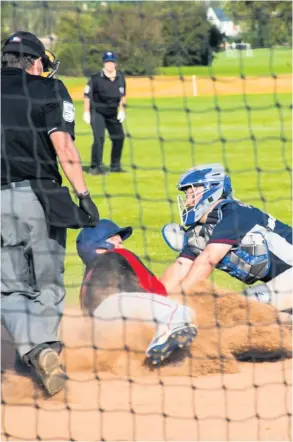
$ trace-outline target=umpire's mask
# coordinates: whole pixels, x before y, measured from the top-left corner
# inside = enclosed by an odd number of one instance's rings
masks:
[[[42,75],[44,77],[50,78],[54,76],[58,69],[60,64],[60,61],[58,61],[53,53],[48,50],[45,51],[46,58],[42,58],[42,60],[44,71]]]

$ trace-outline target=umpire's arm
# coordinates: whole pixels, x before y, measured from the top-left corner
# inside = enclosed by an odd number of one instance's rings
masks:
[[[126,101],[126,81],[124,75],[123,77],[123,92],[120,94],[122,95],[120,101],[119,106],[119,110],[124,111],[125,111]]]
[[[90,95],[92,87],[91,81],[89,81],[84,90],[84,112],[90,112]]]
[[[75,112],[72,100],[64,84],[59,80],[57,80],[54,85],[54,96],[46,105],[44,110],[45,118],[45,123],[47,128],[47,132],[54,148],[60,164],[66,176],[77,194],[83,194],[87,192],[87,187],[84,178],[79,154],[73,140],[75,137]]]
[[[84,90],[84,109],[83,120],[88,124],[90,124],[90,105],[92,90],[93,85],[92,84],[92,79],[90,78]]]
[[[60,164],[65,175],[71,184],[73,188],[77,194],[84,194],[88,192],[84,177],[79,154],[73,142],[70,134],[65,132],[53,132],[50,136],[52,142],[58,158]]]

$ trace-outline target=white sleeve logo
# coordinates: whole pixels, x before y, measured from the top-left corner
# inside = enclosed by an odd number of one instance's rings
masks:
[[[88,85],[87,84],[84,90],[84,93],[87,94],[90,92],[90,86]]]
[[[75,117],[75,111],[74,106],[72,103],[65,101],[63,103],[63,118],[65,121],[70,123],[74,121]]]

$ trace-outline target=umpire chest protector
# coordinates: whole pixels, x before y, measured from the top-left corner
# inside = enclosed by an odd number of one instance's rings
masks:
[[[252,284],[258,280],[262,280],[268,273],[270,266],[269,251],[266,239],[266,233],[270,232],[269,227],[255,225],[255,227],[242,235],[242,238],[238,245],[233,245],[231,250],[227,254],[215,267],[224,271],[234,277],[248,284]],[[197,224],[186,231],[184,244],[197,256],[202,252],[210,241],[212,242],[212,235],[215,228],[221,221],[223,216],[222,209],[226,205],[235,201],[232,200],[223,200],[209,216],[205,224]]]

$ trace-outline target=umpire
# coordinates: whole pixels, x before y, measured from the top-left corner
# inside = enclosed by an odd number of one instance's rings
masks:
[[[64,387],[65,375],[59,362],[59,355],[62,345],[57,336],[58,328],[63,311],[65,294],[63,277],[67,227],[77,228],[85,225],[94,226],[99,218],[98,211],[89,194],[84,179],[78,152],[74,144],[74,107],[69,93],[61,81],[42,76],[45,70],[51,78],[58,67],[58,63],[52,54],[49,56],[40,40],[33,34],[26,32],[15,32],[5,43],[2,51],[1,94],[2,107],[1,120],[2,133],[1,140],[1,220],[2,224],[1,239],[2,262],[1,281],[1,319],[14,342],[21,361],[33,369],[49,395],[53,395]],[[79,207],[73,203],[67,187],[62,187],[56,157],[79,199]]]
[[[91,124],[93,132],[94,140],[92,147],[90,174],[95,175],[105,174],[109,170],[102,164],[105,132],[106,127],[112,142],[112,144],[110,172],[126,172],[121,166],[121,159],[124,141],[124,133],[122,124],[126,117],[125,109],[126,99],[126,85],[125,78],[121,71],[116,70],[116,56],[112,51],[104,52],[103,59],[104,68],[96,74],[91,76],[84,92],[84,113],[83,118],[86,123]]]

